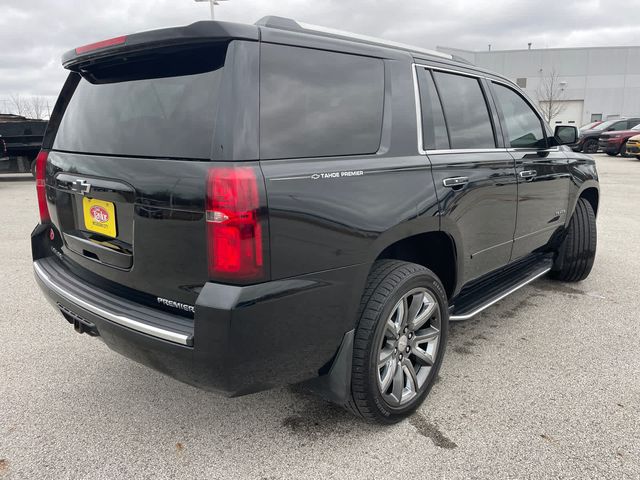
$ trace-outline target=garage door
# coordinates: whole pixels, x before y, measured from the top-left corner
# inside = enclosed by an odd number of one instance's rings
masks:
[[[560,111],[551,121],[551,126],[554,127],[557,125],[572,125],[578,127],[582,126],[582,118],[584,101],[580,100],[562,101],[555,102],[553,103],[559,105]],[[547,102],[539,102],[544,112]]]

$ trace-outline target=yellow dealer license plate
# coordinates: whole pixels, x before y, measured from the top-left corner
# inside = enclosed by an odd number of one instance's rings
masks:
[[[84,220],[86,229],[95,232],[114,238],[117,236],[116,225],[115,208],[114,203],[86,197],[83,197],[83,204]]]

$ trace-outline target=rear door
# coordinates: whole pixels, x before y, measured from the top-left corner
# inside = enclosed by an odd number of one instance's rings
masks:
[[[49,156],[47,175],[49,206],[54,230],[59,239],[58,256],[70,268],[90,282],[140,293],[154,301],[157,297],[193,305],[201,287],[208,280],[205,205],[207,173],[216,160],[257,160],[257,43],[236,41],[229,43],[213,42],[201,45],[155,50],[136,57],[115,59],[92,65],[83,74],[71,73],[61,97],[62,101],[55,119],[59,124]],[[232,133],[239,124],[242,143]]]
[[[517,186],[513,159],[503,146],[498,123],[490,106],[485,83],[481,78],[468,74],[456,73],[417,66],[416,70],[420,90],[423,134],[423,152],[428,156],[433,168],[433,175],[440,205],[440,214],[442,229],[449,232],[455,232],[457,246],[463,259],[464,278],[459,280],[464,283],[507,264],[510,258],[516,219]]]
[[[492,88],[501,118],[507,144],[515,161],[518,180],[518,214],[514,237],[512,261],[522,257],[547,244],[554,232],[565,224],[571,179],[567,155],[559,147],[548,148],[548,140],[542,119],[524,96],[511,86],[502,83],[492,82]]]

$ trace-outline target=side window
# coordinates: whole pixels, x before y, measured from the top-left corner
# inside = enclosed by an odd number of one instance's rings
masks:
[[[261,49],[260,116],[260,156],[265,159],[333,156],[375,153],[379,148],[381,135],[384,94],[384,65],[382,60],[373,58],[297,47],[263,44]]]
[[[492,148],[496,147],[494,134],[486,101],[478,79],[455,74],[434,71],[433,73],[443,106],[452,149],[471,149]]]
[[[613,124],[608,130],[613,131],[619,131],[626,130],[628,125],[628,121],[624,120],[626,121],[620,121]]]
[[[509,143],[512,148],[530,148],[541,149],[547,147],[546,139],[543,130],[541,120],[528,103],[518,94],[513,90],[503,85],[494,83],[493,86],[497,97],[497,101],[501,108],[504,116],[506,130],[508,137]]]
[[[423,150],[445,149],[449,149],[449,142],[444,115],[431,72],[424,68],[419,67],[417,70],[420,99],[423,142]]]

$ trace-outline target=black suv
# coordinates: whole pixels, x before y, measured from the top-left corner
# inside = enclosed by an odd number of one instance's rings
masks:
[[[36,278],[50,301],[77,330],[100,338],[115,351],[190,384],[232,396],[299,382],[368,419],[391,424],[418,408],[433,383],[444,356],[449,321],[467,319],[547,272],[563,281],[579,281],[588,275],[594,262],[599,194],[595,161],[562,145],[576,142],[576,128],[560,126],[554,135],[532,102],[509,80],[439,53],[299,24],[292,20],[269,17],[252,26],[209,21],[116,38],[67,52],[62,63],[70,72],[57,103],[37,163],[37,190],[41,220],[31,237]]]

